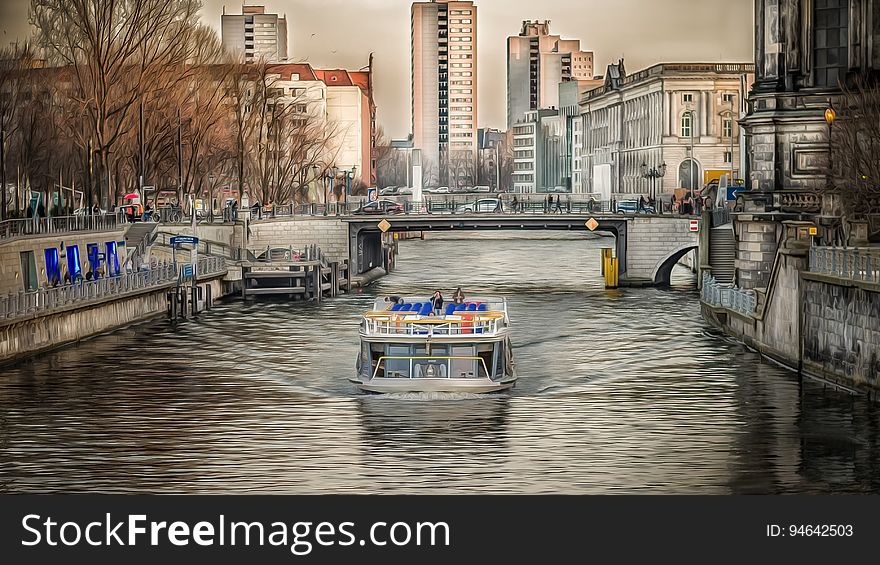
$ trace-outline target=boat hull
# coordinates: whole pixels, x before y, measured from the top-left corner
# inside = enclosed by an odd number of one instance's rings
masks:
[[[394,379],[376,378],[366,382],[355,379],[351,379],[360,389],[366,392],[381,393],[437,392],[450,393],[464,393],[481,394],[505,391],[513,387],[517,383],[515,379],[498,382],[487,379]]]

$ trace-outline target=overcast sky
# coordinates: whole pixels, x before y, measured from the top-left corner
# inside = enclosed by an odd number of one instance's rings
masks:
[[[505,129],[506,125],[506,37],[518,34],[523,19],[551,20],[551,32],[568,38],[581,40],[583,49],[595,51],[596,73],[602,74],[608,62],[624,56],[628,71],[632,72],[659,62],[753,62],[753,0],[477,0],[478,11],[479,103],[479,126]],[[287,14],[292,49],[290,55],[296,61],[307,61],[319,67],[343,67],[356,69],[366,65],[371,51],[375,53],[375,87],[380,123],[389,135],[396,138],[406,137],[410,130],[410,0],[250,0],[248,4],[265,4],[269,12]],[[0,0],[0,27],[4,44],[28,34],[27,10],[30,0]],[[231,13],[240,13],[240,3],[227,0],[204,0],[203,20],[218,30],[223,6]]]

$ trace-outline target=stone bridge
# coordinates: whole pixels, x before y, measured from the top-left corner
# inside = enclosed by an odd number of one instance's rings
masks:
[[[603,214],[468,214],[416,214],[381,216],[307,216],[266,219],[250,223],[249,247],[280,246],[300,247],[306,244],[317,244],[332,259],[350,259],[353,274],[360,274],[383,265],[381,222],[387,219],[387,232],[505,230],[525,230],[590,231],[587,224],[593,218],[597,223],[595,232],[608,233],[616,238],[615,255],[620,259],[620,282],[622,286],[668,285],[673,267],[685,254],[699,247],[699,233],[690,230],[692,218],[678,216]]]

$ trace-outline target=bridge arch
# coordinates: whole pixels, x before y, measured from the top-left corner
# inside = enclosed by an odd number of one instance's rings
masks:
[[[657,286],[670,286],[671,274],[678,261],[688,253],[694,250],[698,249],[698,244],[690,243],[679,247],[666,256],[665,258],[658,262],[653,271],[652,276],[653,284]]]

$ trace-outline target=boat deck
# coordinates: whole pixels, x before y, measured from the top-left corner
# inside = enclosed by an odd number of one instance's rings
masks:
[[[425,338],[430,337],[458,337],[462,336],[488,338],[504,333],[509,327],[506,301],[502,299],[489,299],[468,301],[463,304],[447,304],[440,313],[434,311],[429,302],[404,299],[402,304],[387,305],[383,300],[377,300],[374,309],[364,314],[361,330],[362,335],[366,337],[391,337],[408,336]]]

